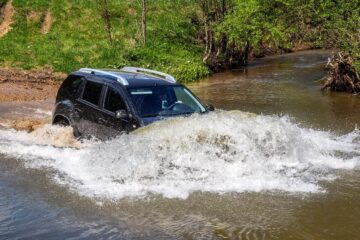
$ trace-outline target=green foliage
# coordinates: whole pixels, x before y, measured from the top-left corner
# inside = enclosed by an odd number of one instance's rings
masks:
[[[224,33],[228,38],[230,43],[233,44],[233,43],[241,49],[247,44],[256,49],[260,47],[265,42],[271,46],[276,46],[282,43],[285,38],[284,26],[282,24],[275,22],[278,20],[274,17],[279,13],[277,7],[271,10],[272,14],[269,14],[269,7],[267,2],[263,3],[258,0],[251,0],[247,1],[237,0],[234,3],[234,8],[232,12],[225,17],[225,19],[217,28],[218,33]]]
[[[314,46],[325,48],[336,48],[345,52],[349,52],[356,61],[360,61],[360,6],[359,1],[353,0],[342,0],[334,1],[324,0],[298,1],[292,0],[294,5],[293,16],[296,12],[300,12],[300,22],[295,29],[299,32],[302,32],[304,41],[312,42]],[[359,62],[355,63],[358,67]]]
[[[247,44],[255,51],[264,46],[268,48],[292,49],[298,45],[305,45],[315,48],[337,48],[343,51],[350,52],[355,59],[359,60],[360,32],[360,5],[358,1],[354,0],[340,0],[336,1],[324,0],[276,0],[272,1],[258,0],[233,0],[233,10],[225,17],[224,21],[218,24],[215,30],[218,36],[225,34],[229,40],[229,44],[235,45],[237,49],[244,49]]]

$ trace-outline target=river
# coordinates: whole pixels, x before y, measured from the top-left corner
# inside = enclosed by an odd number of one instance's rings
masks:
[[[360,97],[348,94],[321,92],[319,81],[326,73],[323,68],[330,53],[325,51],[308,51],[259,59],[243,69],[216,74],[205,80],[188,86],[205,102],[213,104],[218,110],[206,115],[172,119],[156,123],[127,135],[105,142],[90,140],[78,142],[71,137],[71,129],[46,125],[30,133],[4,127],[0,129],[0,239],[358,239],[360,235],[360,170],[360,134],[357,126],[360,122]],[[39,103],[28,103],[36,114],[48,117],[48,107],[43,109]],[[0,114],[9,115],[18,108],[2,104],[0,108]]]

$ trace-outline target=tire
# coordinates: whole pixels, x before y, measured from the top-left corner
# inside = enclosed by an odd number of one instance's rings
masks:
[[[75,138],[80,138],[81,136],[81,134],[76,127],[71,126],[71,125],[66,119],[62,118],[59,119],[55,122],[52,124],[55,125],[65,127],[69,126],[72,127],[73,131],[73,134]]]
[[[70,125],[66,119],[60,118],[62,119],[57,120],[54,124],[55,125],[66,127],[66,126],[70,126]]]

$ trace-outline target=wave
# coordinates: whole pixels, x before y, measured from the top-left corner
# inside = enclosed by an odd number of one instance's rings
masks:
[[[158,122],[127,135],[123,135],[105,142],[94,141],[78,142],[71,136],[71,129],[47,125],[31,133],[12,130],[0,130],[0,153],[23,162],[25,167],[29,168],[49,170],[54,181],[68,186],[82,195],[94,198],[117,199],[128,197],[142,197],[152,194],[157,194],[170,198],[186,198],[193,192],[201,191],[219,193],[273,191],[296,192],[318,192],[324,191],[318,183],[323,180],[330,181],[337,177],[335,169],[351,170],[358,167],[360,162],[360,134],[357,130],[345,135],[339,135],[329,132],[303,128],[298,125],[285,116],[269,116],[257,115],[236,111],[227,112],[220,111],[204,115],[195,115],[185,118],[175,118]]]

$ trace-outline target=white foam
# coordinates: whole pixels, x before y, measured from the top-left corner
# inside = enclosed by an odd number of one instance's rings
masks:
[[[185,198],[194,191],[206,191],[220,193],[252,191],[312,192],[323,191],[319,185],[320,180],[334,180],[334,169],[353,169],[359,166],[360,158],[360,135],[358,131],[341,136],[326,132],[302,128],[293,123],[286,117],[262,116],[237,112],[218,112],[201,116],[197,115],[187,118],[177,118],[159,122],[128,135],[124,135],[110,141],[82,144],[80,149],[65,147],[59,148],[49,144],[45,145],[40,141],[42,145],[36,144],[40,137],[34,140],[29,134],[12,130],[0,130],[0,153],[20,158],[28,168],[48,168],[57,172],[54,180],[67,185],[81,194],[91,197],[115,199],[126,197],[141,197],[150,194],[159,194],[170,198],[174,197]]]
[[[29,133],[25,131],[17,131],[13,129],[0,129],[0,141],[6,142],[10,142],[16,144],[16,143],[30,145],[51,145],[57,147],[81,147],[82,144],[76,140],[73,136],[73,131],[71,127],[52,126],[51,124],[46,124],[41,127]]]

